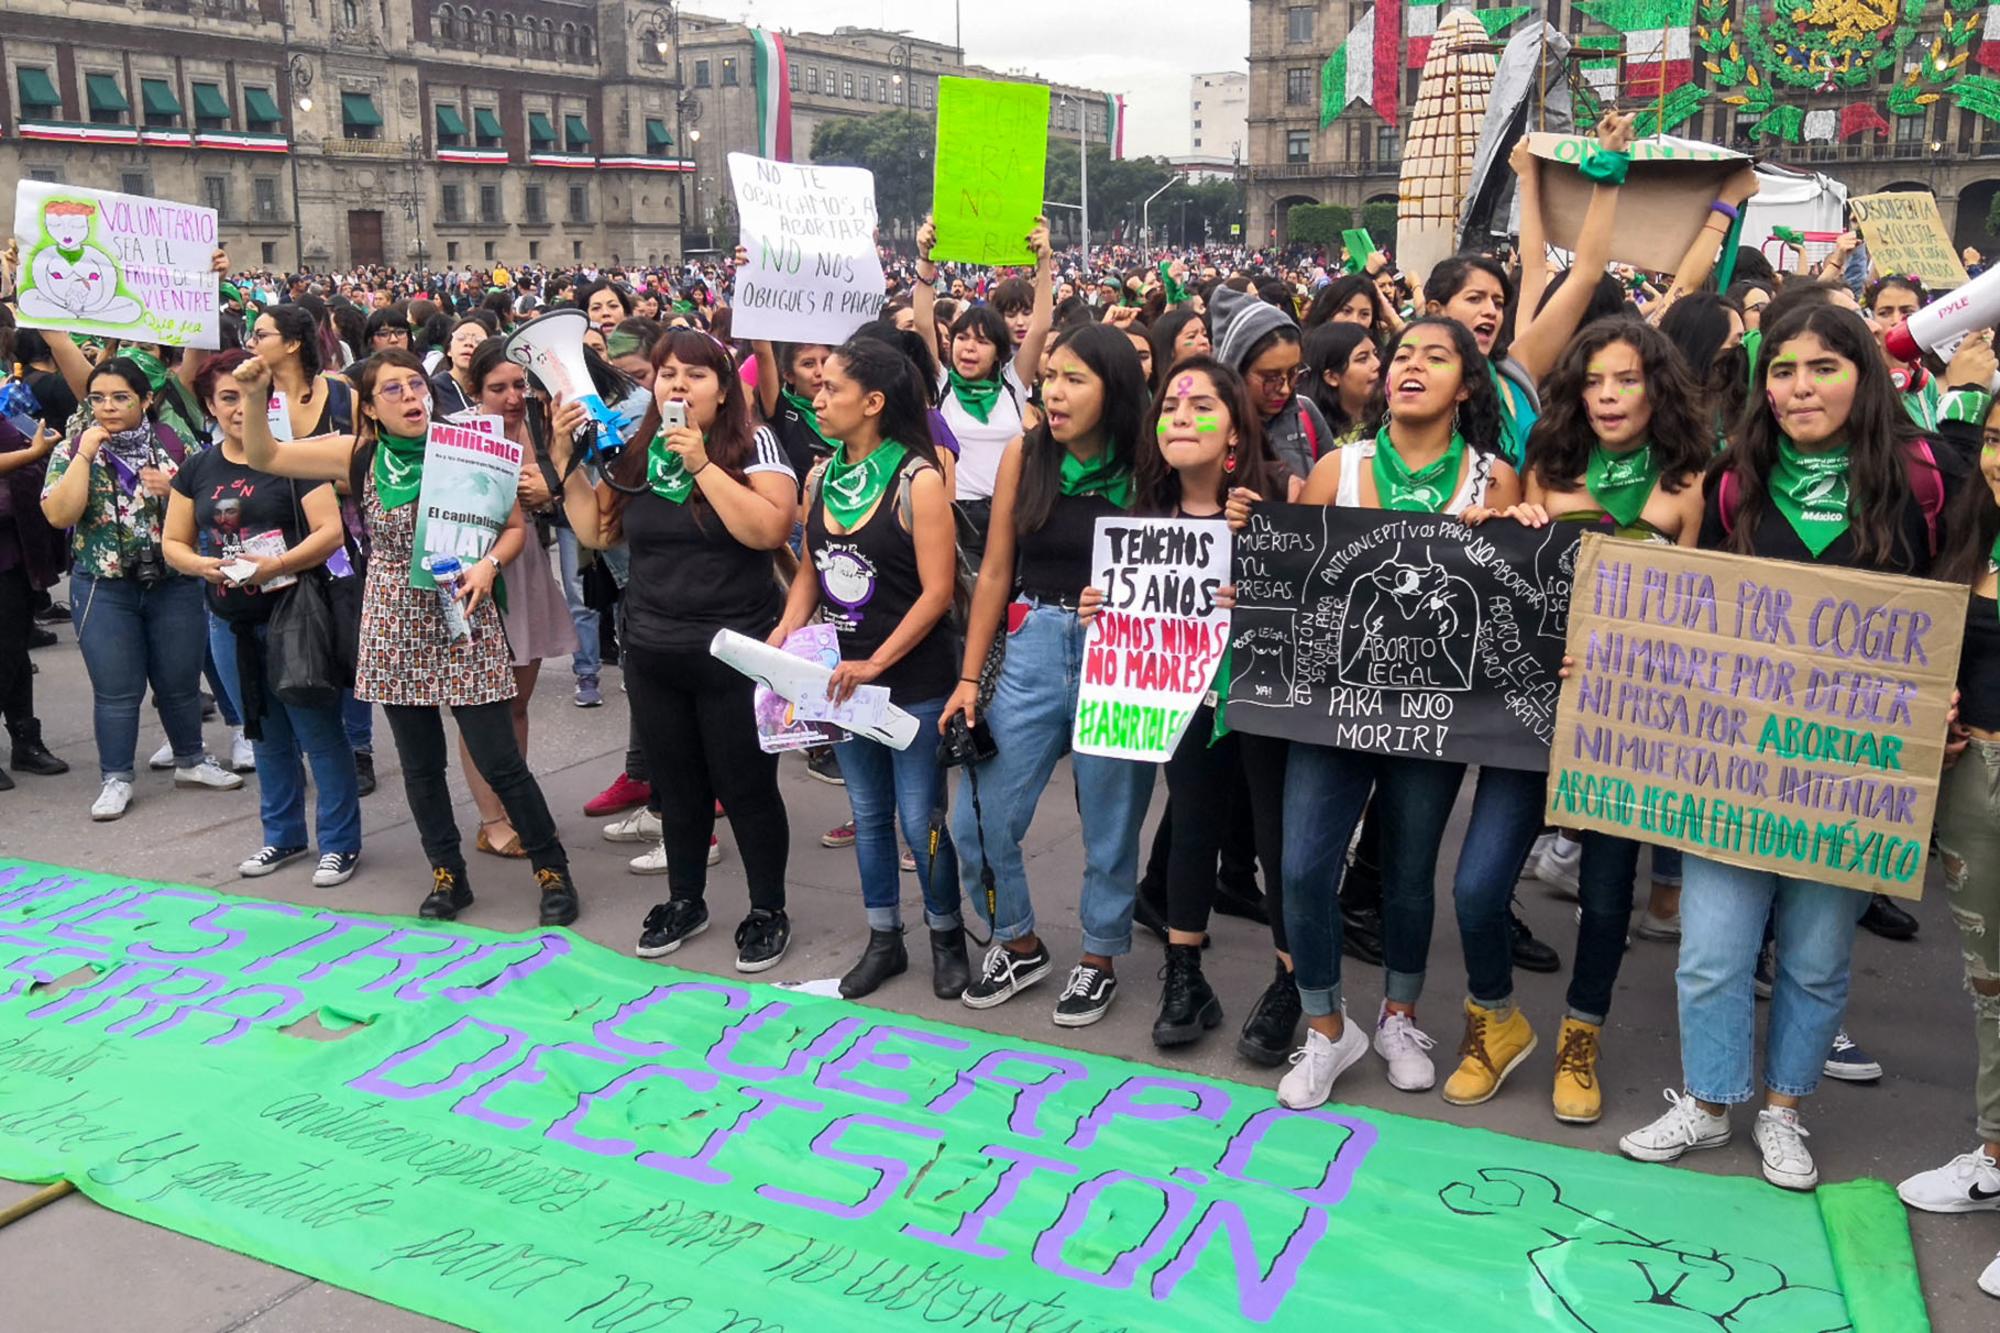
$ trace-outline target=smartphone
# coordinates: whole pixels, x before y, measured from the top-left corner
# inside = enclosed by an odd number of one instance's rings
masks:
[[[686,404],[682,402],[670,400],[661,405],[660,424],[662,431],[685,428],[688,423]]]

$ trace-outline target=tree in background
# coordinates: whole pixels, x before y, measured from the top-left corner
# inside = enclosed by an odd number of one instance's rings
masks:
[[[864,167],[873,173],[878,213],[884,235],[913,235],[917,222],[931,210],[935,127],[930,117],[906,110],[892,110],[865,117],[829,119],[815,127],[810,148],[811,160],[820,164]]]

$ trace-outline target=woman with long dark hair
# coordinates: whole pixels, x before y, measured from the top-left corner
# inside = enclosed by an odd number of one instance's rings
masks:
[[[479,393],[470,373],[473,356],[483,342],[494,335],[494,329],[488,319],[469,315],[459,319],[452,325],[443,345],[443,359],[431,375],[433,414],[440,419],[451,419],[465,412],[476,410]]]
[[[1167,370],[1179,361],[1191,357],[1207,355],[1213,350],[1204,316],[1191,306],[1180,306],[1168,311],[1152,324],[1150,334],[1152,345],[1152,390],[1156,395],[1163,386]]]
[[[1678,298],[1659,320],[1658,329],[1680,353],[1685,368],[1691,378],[1701,409],[1711,426],[1711,441],[1717,451],[1725,445],[1727,431],[1741,413],[1748,390],[1749,362],[1745,349],[1746,323],[1740,305],[1711,292],[1695,292]]]
[[[1368,328],[1353,322],[1332,322],[1309,330],[1304,338],[1302,391],[1311,398],[1328,424],[1333,445],[1344,445],[1364,437],[1381,415],[1376,399],[1383,360]]]
[[[991,527],[970,614],[959,680],[939,725],[988,723],[997,753],[969,769],[951,820],[967,896],[987,915],[995,943],[962,998],[968,1008],[992,1008],[1048,975],[1054,960],[1038,935],[1021,847],[1037,804],[1071,738],[1086,634],[1076,612],[1090,572],[1096,520],[1129,509],[1146,401],[1145,382],[1129,339],[1110,325],[1091,324],[1063,334],[1042,387],[1046,419],[1034,432],[1006,447],[997,475]],[[1081,1027],[1102,1019],[1115,995],[1114,958],[1130,951],[1140,826],[1153,779],[1152,765],[1077,754],[1072,762],[1086,854],[1080,905],[1084,949],[1057,1003],[1055,1023]],[[1003,622],[1009,625],[1005,653],[990,705],[979,705],[980,677]],[[988,906],[980,871],[990,866],[996,901]]]

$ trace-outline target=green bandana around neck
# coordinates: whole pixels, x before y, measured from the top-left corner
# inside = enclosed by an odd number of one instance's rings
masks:
[[[1133,480],[1130,468],[1118,465],[1106,452],[1087,462],[1065,450],[1061,462],[1060,489],[1064,496],[1102,495],[1120,509],[1128,509],[1131,505]]]
[[[1848,474],[1850,459],[1846,446],[1823,453],[1805,454],[1787,437],[1780,436],[1778,458],[1770,476],[1770,491],[1774,503],[1816,559],[1850,527]]]
[[[908,447],[893,441],[885,441],[857,463],[846,462],[844,449],[837,449],[828,461],[820,491],[828,515],[839,523],[844,531],[852,532],[857,524],[874,507],[897,474],[908,454]]]
[[[406,438],[378,431],[372,470],[380,504],[386,512],[416,501],[421,487],[427,437]]]
[[[1643,510],[1660,476],[1657,459],[1650,441],[1630,452],[1618,453],[1606,449],[1601,442],[1593,447],[1587,466],[1586,482],[1589,493],[1621,527],[1629,527]]]
[[[1377,434],[1373,462],[1373,473],[1380,508],[1384,510],[1439,513],[1454,494],[1456,479],[1467,449],[1464,437],[1454,430],[1446,450],[1435,462],[1413,472],[1401,459],[1385,426]]]
[[[684,503],[692,492],[695,484],[693,476],[688,472],[681,457],[668,447],[663,432],[655,435],[648,448],[646,477],[648,486],[657,495],[675,504]]]
[[[948,379],[954,396],[961,407],[976,421],[982,424],[988,423],[999,394],[1001,386],[999,379],[985,380],[969,380],[954,369],[948,369]]]
[[[839,447],[837,443],[826,436],[819,426],[817,414],[812,401],[788,387],[781,387],[781,400],[795,408],[803,422],[819,442],[821,447],[838,455]]]

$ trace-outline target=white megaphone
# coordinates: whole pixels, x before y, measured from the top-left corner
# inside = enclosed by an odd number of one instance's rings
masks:
[[[504,343],[505,358],[529,371],[555,400],[580,402],[588,409],[595,427],[594,437],[580,455],[601,469],[623,446],[622,426],[617,415],[597,391],[586,360],[583,338],[590,325],[584,312],[573,308],[550,311],[521,325]]]
[[[1892,357],[1905,362],[1916,362],[1923,351],[1935,351],[1946,356],[1966,334],[2000,323],[2000,266],[1996,266],[1947,294],[1939,296],[1886,333],[1883,346]]]

